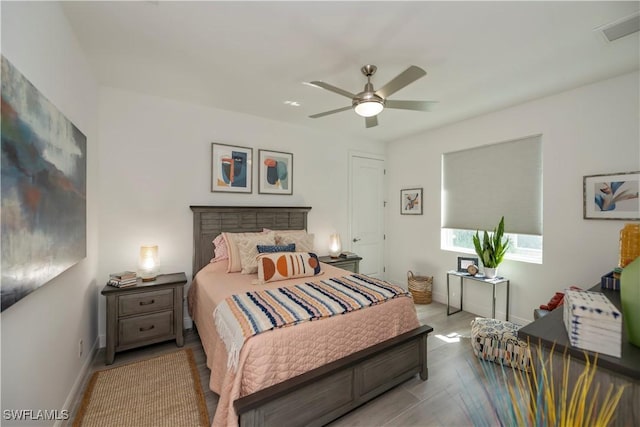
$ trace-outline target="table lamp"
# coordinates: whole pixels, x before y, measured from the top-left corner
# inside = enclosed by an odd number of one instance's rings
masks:
[[[154,245],[152,246],[140,246],[139,263],[139,275],[143,281],[151,281],[156,280],[159,270],[158,246]]]

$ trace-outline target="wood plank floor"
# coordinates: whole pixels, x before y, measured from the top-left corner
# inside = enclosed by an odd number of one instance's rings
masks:
[[[451,316],[446,316],[446,305],[434,302],[427,305],[415,305],[421,323],[431,325],[435,331],[428,337],[428,358],[429,380],[421,381],[417,376],[387,392],[381,396],[349,413],[330,424],[331,427],[348,426],[462,426],[473,424],[464,407],[472,400],[489,412],[490,409],[483,394],[481,382],[476,379],[474,372],[477,367],[477,360],[471,351],[470,338],[470,322],[476,316],[464,311]],[[93,372],[152,357],[176,350],[175,341],[117,353],[113,366],[104,366],[104,348],[97,353],[82,390]],[[208,387],[210,372],[206,365],[205,355],[197,333],[189,329],[185,334],[185,347],[193,350],[206,400],[211,421],[217,404],[217,397]],[[76,399],[67,425],[71,425],[82,397],[81,393]]]

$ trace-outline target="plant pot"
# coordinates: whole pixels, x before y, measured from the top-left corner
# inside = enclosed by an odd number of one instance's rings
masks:
[[[485,267],[484,270],[484,274],[486,278],[492,279],[496,277],[497,275],[497,268],[491,268]]]

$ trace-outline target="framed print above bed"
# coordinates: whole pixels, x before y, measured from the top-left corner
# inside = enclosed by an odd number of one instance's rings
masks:
[[[292,195],[293,175],[293,154],[266,150],[259,150],[259,174],[258,181],[259,185],[258,192],[261,194],[275,194]]]
[[[583,177],[583,219],[635,220],[640,220],[640,201],[639,197],[640,185],[640,171],[633,172],[593,175]]]
[[[423,188],[415,188],[411,189],[401,189],[401,215],[423,215],[423,210],[422,206],[423,204]]]
[[[253,150],[252,148],[215,143],[212,143],[212,173],[211,192],[218,192],[252,193],[252,160]]]

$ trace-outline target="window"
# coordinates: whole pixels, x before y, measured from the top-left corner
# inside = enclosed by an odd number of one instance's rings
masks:
[[[505,257],[507,259],[515,260],[533,263],[542,263],[542,245],[543,241],[542,236],[507,233],[504,236],[510,240],[510,247]],[[476,255],[472,239],[477,230],[470,230],[448,229],[442,228],[441,249],[463,253],[467,253]],[[482,230],[480,234],[482,237]]]
[[[472,238],[477,230],[493,230],[497,225],[501,217],[505,216],[505,233],[511,242],[511,247],[505,258],[537,263],[542,263],[542,157],[541,134],[529,137],[443,154],[442,159],[442,225],[441,248],[466,253],[475,253]]]

